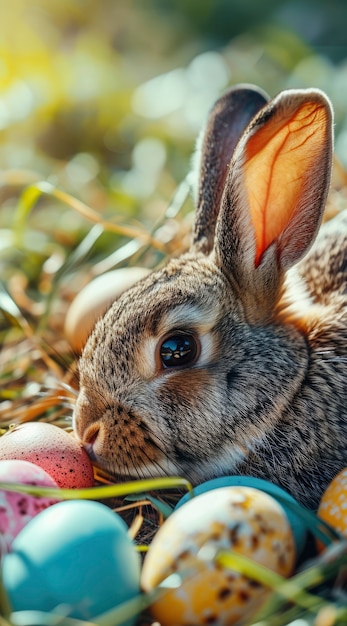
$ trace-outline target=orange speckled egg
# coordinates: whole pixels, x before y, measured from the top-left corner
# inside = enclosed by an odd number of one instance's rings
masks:
[[[318,516],[346,537],[347,537],[347,468],[345,468],[336,476],[328,486],[322,497],[318,510]]]
[[[79,488],[90,487],[94,485],[93,467],[85,450],[72,435],[63,429],[45,422],[30,422],[16,426],[0,437],[0,460],[6,460],[14,459],[28,461],[44,469],[53,479],[60,488]]]
[[[230,486],[210,491],[196,497],[183,505],[173,513],[158,531],[145,558],[142,574],[142,586],[145,591],[151,591],[172,574],[183,574],[181,585],[170,588],[168,578],[167,590],[151,607],[152,615],[164,626],[173,626],[189,624],[213,624],[218,626],[235,624],[249,619],[267,598],[270,592],[255,581],[235,571],[223,568],[212,559],[202,558],[203,553],[219,550],[231,550],[250,558],[283,576],[289,576],[293,571],[296,556],[294,539],[284,510],[271,496],[254,488]]]

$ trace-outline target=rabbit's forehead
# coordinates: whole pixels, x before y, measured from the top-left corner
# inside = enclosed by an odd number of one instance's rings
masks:
[[[114,341],[124,341],[125,337],[133,344],[142,343],[145,337],[156,340],[168,333],[180,329],[203,334],[207,332],[217,324],[224,310],[223,303],[211,292],[203,297],[198,293],[170,294],[159,292],[150,296],[144,304],[141,300],[136,301],[136,293],[129,294],[127,299],[117,311],[117,304],[109,316],[113,315],[114,322],[110,334]],[[109,326],[107,320],[105,324]]]
[[[155,281],[149,286],[129,291],[120,301],[115,303],[108,314],[109,320],[113,319],[115,323],[107,325],[112,329],[112,335],[120,337],[125,332],[139,338],[145,336],[160,337],[175,329],[185,329],[203,333],[207,332],[216,325],[223,314],[234,307],[236,315],[239,307],[237,300],[230,298],[230,289],[226,282],[222,284],[215,278],[211,284],[199,285],[195,283],[189,284],[181,278],[173,281],[170,286]]]

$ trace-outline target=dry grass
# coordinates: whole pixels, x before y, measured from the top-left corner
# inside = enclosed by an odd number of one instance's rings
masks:
[[[11,235],[21,251],[22,263],[16,267],[15,255],[8,260],[7,274],[9,278],[0,290],[0,307],[2,314],[0,330],[2,345],[0,357],[0,427],[4,433],[11,425],[36,420],[46,421],[71,431],[71,417],[78,386],[78,355],[73,353],[64,334],[64,319],[70,303],[82,284],[86,284],[95,273],[95,265],[90,264],[90,256],[99,237],[111,231],[128,238],[118,248],[120,257],[123,249],[122,266],[140,260],[149,267],[153,267],[167,256],[180,253],[187,243],[189,232],[187,213],[187,189],[184,185],[176,194],[172,203],[153,232],[147,232],[141,227],[131,224],[119,226],[74,198],[53,189],[43,199],[42,184],[23,187],[18,195],[17,216]],[[269,605],[256,622],[258,626],[280,626],[286,624],[324,626],[347,623],[347,596],[346,592],[347,548],[344,542],[337,543],[321,556],[317,557],[312,540],[307,548],[304,561],[291,579],[283,584],[270,578],[269,584],[274,586],[275,592]],[[116,486],[111,476],[95,468],[96,486],[109,486],[108,498],[101,498],[125,519],[130,528],[130,532],[139,545],[148,545],[179,497],[187,489],[183,484],[165,491],[159,487],[144,492],[139,482],[138,494],[114,495]],[[35,253],[24,242],[29,229],[30,213],[39,220],[49,203],[58,199],[62,207],[97,225],[99,231],[87,230],[75,249],[72,230],[60,228],[60,232],[54,231],[55,238],[65,250],[65,256],[57,272],[49,272],[49,258],[53,265],[55,250],[33,278],[29,272],[35,262]],[[333,186],[327,208],[327,220],[345,204],[347,192],[346,172],[336,163]],[[329,533],[311,514],[306,521],[316,534],[323,533],[328,544],[332,541]],[[225,566],[235,567],[232,554],[217,555]],[[139,241],[140,234],[140,241],[136,253],[126,257],[127,243]],[[251,566],[251,575],[262,580],[263,573],[258,568]],[[108,267],[107,257],[98,256],[98,268]],[[248,572],[249,564],[240,562],[235,566]],[[49,232],[46,244],[47,250],[54,232]],[[142,618],[143,623],[151,623],[145,611]],[[118,623],[113,618],[108,624]]]

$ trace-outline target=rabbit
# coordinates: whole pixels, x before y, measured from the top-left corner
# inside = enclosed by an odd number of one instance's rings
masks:
[[[73,416],[74,431],[94,462],[120,480],[181,475],[195,485],[216,477],[237,474],[263,478],[283,487],[304,505],[315,510],[328,483],[347,463],[347,211],[343,211],[333,220],[321,225],[330,182],[333,150],[333,112],[327,96],[317,89],[286,89],[272,99],[254,85],[236,85],[222,95],[211,109],[194,164],[200,175],[195,193],[196,211],[190,249],[140,281],[119,297],[95,326],[85,346],[79,364],[80,388]]]

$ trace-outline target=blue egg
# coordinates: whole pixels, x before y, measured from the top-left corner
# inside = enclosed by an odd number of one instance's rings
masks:
[[[45,510],[31,520],[17,536],[12,545],[12,551],[3,557],[2,572],[3,582],[13,611],[30,610],[52,611],[63,603],[62,613],[71,617],[88,620],[140,594],[140,558],[133,543],[127,533],[127,526],[121,518],[105,505],[92,501],[73,500],[58,503]],[[134,621],[126,621],[127,626]]]
[[[295,510],[295,504],[298,508],[300,506],[290,494],[280,487],[272,483],[262,479],[253,477],[236,475],[234,476],[226,476],[213,479],[196,486],[193,490],[194,495],[198,495],[217,488],[228,486],[240,486],[253,487],[266,493],[278,501],[285,511],[293,533],[296,547],[297,555],[300,556],[306,544],[307,532],[306,526],[303,520]],[[186,493],[179,501],[176,505],[175,510],[190,499],[190,494]]]

